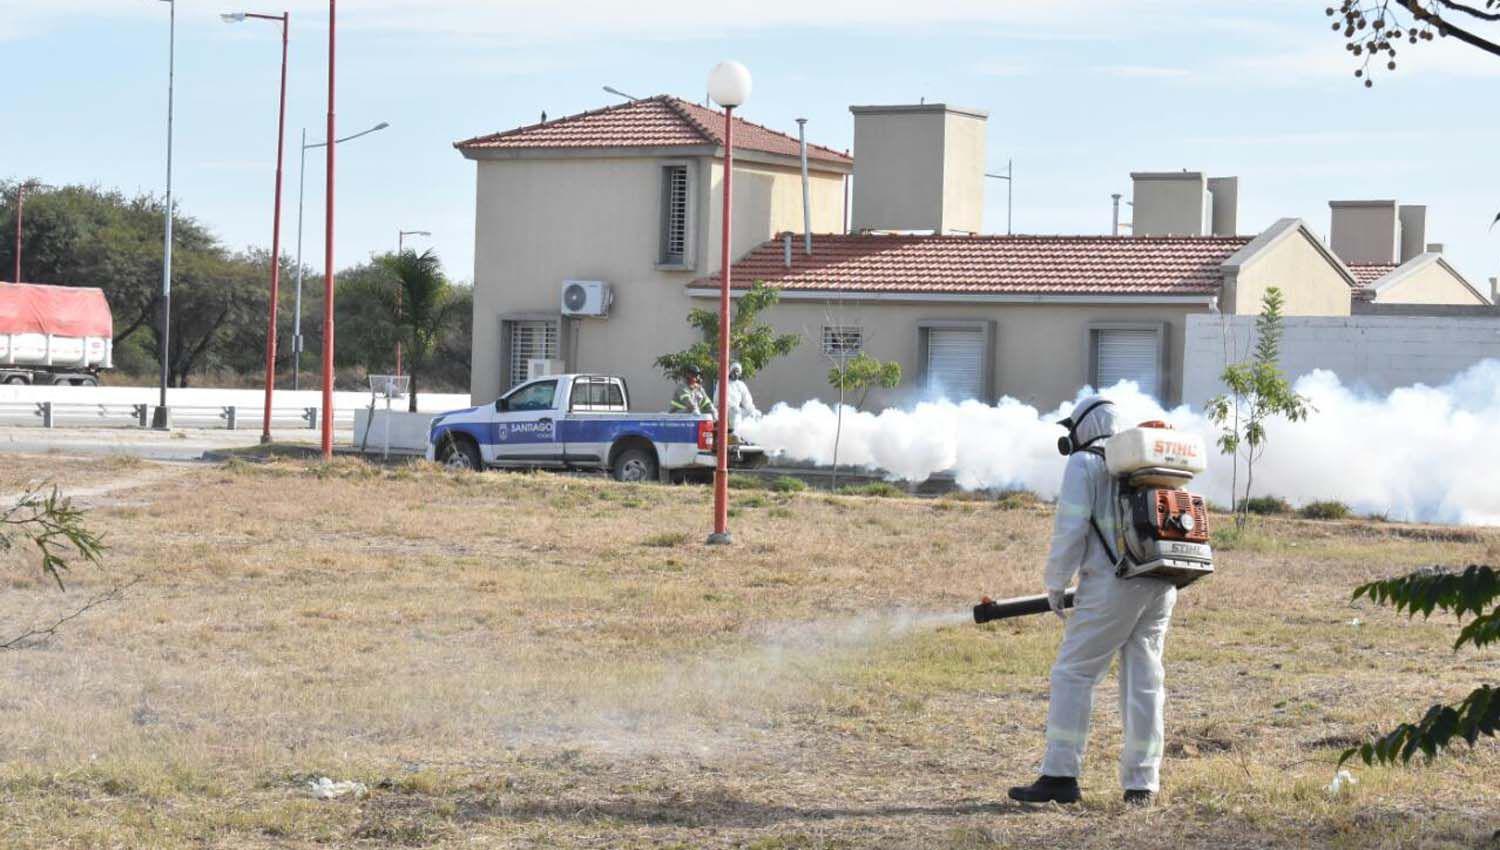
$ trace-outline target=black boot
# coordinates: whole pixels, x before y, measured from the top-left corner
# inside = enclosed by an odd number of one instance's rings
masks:
[[[1155,802],[1155,796],[1154,792],[1144,789],[1128,789],[1124,792],[1123,799],[1124,804],[1131,807],[1145,808],[1149,808],[1153,806]]]
[[[1057,777],[1042,775],[1034,784],[1009,788],[1008,796],[1013,800],[1030,803],[1055,802],[1065,804],[1077,803],[1082,797],[1076,778],[1072,777]]]

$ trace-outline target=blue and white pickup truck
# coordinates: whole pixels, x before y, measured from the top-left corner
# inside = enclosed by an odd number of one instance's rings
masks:
[[[626,383],[618,377],[569,374],[540,377],[517,386],[491,404],[444,413],[431,420],[426,457],[453,468],[478,470],[497,467],[607,470],[620,481],[666,480],[710,475],[715,463],[713,421],[708,415],[667,413],[651,414],[630,413]],[[736,466],[760,466],[766,461],[761,448],[737,442],[731,446],[731,462]]]

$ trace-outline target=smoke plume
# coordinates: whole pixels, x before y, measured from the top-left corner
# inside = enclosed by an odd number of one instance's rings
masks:
[[[1255,467],[1255,494],[1275,494],[1297,503],[1334,498],[1359,511],[1402,520],[1500,525],[1500,441],[1485,423],[1500,423],[1500,361],[1485,360],[1438,388],[1415,384],[1379,397],[1345,387],[1333,373],[1319,370],[1296,381],[1295,390],[1309,399],[1316,411],[1305,422],[1270,421],[1266,451]],[[1028,489],[1050,499],[1055,496],[1064,461],[1054,446],[1062,431],[1054,423],[1072,411],[1072,401],[1046,412],[1007,397],[994,405],[941,400],[873,413],[844,408],[838,455],[840,465],[880,470],[894,480],[921,481],[939,473],[951,473],[964,489]],[[825,403],[810,401],[797,408],[779,404],[758,420],[740,425],[741,435],[788,459],[828,465],[833,461],[836,413]],[[1103,392],[1115,402],[1124,423],[1164,418],[1176,428],[1200,432],[1211,447],[1218,433],[1202,412],[1183,406],[1167,411],[1127,381]],[[1192,487],[1222,505],[1230,504],[1231,459],[1213,449],[1209,469]]]

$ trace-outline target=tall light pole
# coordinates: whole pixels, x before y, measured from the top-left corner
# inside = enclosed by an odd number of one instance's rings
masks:
[[[628,101],[636,101],[641,99],[610,86],[606,85],[602,87],[604,92],[624,98]]]
[[[332,460],[333,422],[334,336],[334,303],[335,281],[334,253],[335,191],[335,154],[337,143],[326,145],[325,248],[325,292],[322,349],[322,368],[323,376],[322,399],[321,444],[322,459],[326,462]],[[328,98],[326,139],[336,140],[335,113],[335,92],[336,0],[329,0]]]
[[[431,236],[430,232],[422,230],[398,230],[398,256],[404,252],[404,238],[409,235]],[[395,346],[395,375],[399,378],[402,373],[402,352],[401,341],[398,336]],[[396,291],[398,311],[401,306],[401,290],[398,286]]]
[[[1007,170],[1004,174],[992,173],[987,173],[984,175],[988,178],[1003,180],[1007,182],[1007,235],[1012,235],[1012,203],[1013,181],[1013,160],[1007,160]]]
[[[15,245],[14,250],[14,276],[12,282],[17,283],[22,282],[21,274],[23,242],[23,217],[26,192],[30,189],[53,188],[45,184],[34,181],[21,181],[17,187],[16,216]]]
[[[168,429],[171,423],[169,410],[167,406],[167,389],[169,377],[170,295],[173,238],[172,171],[173,113],[175,71],[175,0],[160,0],[169,4],[169,71],[167,129],[164,257],[161,296],[159,347],[160,373],[160,398],[153,422],[153,428]]]
[[[289,26],[289,12],[278,15],[238,12],[220,15],[225,22],[243,22],[248,19],[279,21],[282,26],[282,45],[274,200],[270,290],[266,352],[266,372],[264,394],[262,443],[269,443],[271,439],[270,426],[271,422],[277,348],[277,319],[279,299],[280,255],[280,236],[286,102]]]
[[[300,368],[303,345],[301,330],[302,306],[302,290],[304,273],[303,264],[303,221],[305,186],[305,170],[306,154],[308,150],[323,147],[328,142],[306,143],[306,128],[301,133],[301,151],[299,165],[299,190],[297,236],[296,285],[295,291],[293,341],[293,391],[300,390]],[[366,130],[335,140],[335,143],[343,143],[387,128],[389,124],[384,121]]]
[[[732,253],[731,240],[733,145],[733,109],[746,101],[751,91],[751,76],[745,66],[732,60],[722,62],[714,67],[708,76],[708,92],[712,100],[724,108],[724,161],[718,356],[718,396],[726,403],[730,352],[730,314]],[[716,463],[714,481],[714,530],[707,540],[708,544],[730,544],[733,538],[727,528],[728,492],[728,403],[720,404],[715,431]]]

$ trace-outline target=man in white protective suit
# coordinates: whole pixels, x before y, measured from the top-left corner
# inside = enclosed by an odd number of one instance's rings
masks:
[[[1053,534],[1044,577],[1050,608],[1065,621],[1064,637],[1051,673],[1051,688],[1042,776],[1031,785],[1011,788],[1008,796],[1017,801],[1072,803],[1082,798],[1078,782],[1088,737],[1094,690],[1117,653],[1120,659],[1119,688],[1124,735],[1119,767],[1126,804],[1150,806],[1158,789],[1163,743],[1164,677],[1162,659],[1163,646],[1176,596],[1176,587],[1165,580],[1147,577],[1124,579],[1115,576],[1117,482],[1106,469],[1102,442],[1118,431],[1114,406],[1097,395],[1077,403],[1071,416],[1060,423],[1070,431],[1058,446],[1068,458],[1059,495]],[[1080,575],[1074,611],[1067,614],[1064,593],[1076,573]]]
[[[729,430],[734,431],[743,416],[755,417],[759,415],[748,387],[742,378],[743,374],[742,364],[736,361],[730,365],[726,408],[725,394],[721,388],[716,387],[714,402],[719,409],[727,411],[729,418]]]

